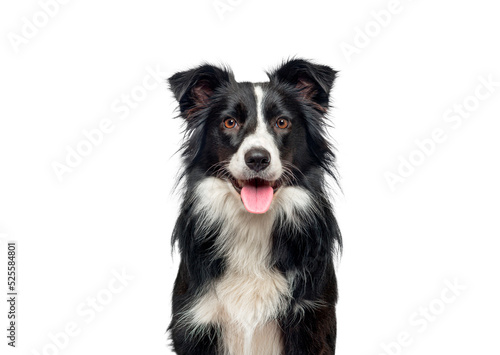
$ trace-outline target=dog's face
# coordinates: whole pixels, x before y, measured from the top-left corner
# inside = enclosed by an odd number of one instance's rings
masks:
[[[265,83],[236,82],[230,71],[209,65],[204,65],[192,70],[175,74],[168,81],[180,106],[181,116],[186,119],[188,136],[184,149],[187,171],[198,170],[209,176],[213,176],[228,181],[228,187],[233,189],[240,195],[246,209],[252,213],[264,213],[268,210],[274,195],[281,187],[299,184],[302,177],[310,170],[328,164],[331,152],[327,142],[324,138],[324,115],[328,109],[329,93],[336,74],[331,68],[300,60],[291,60],[269,74],[270,81]]]

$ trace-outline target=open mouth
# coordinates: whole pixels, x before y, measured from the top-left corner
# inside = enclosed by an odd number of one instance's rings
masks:
[[[256,178],[248,180],[233,179],[230,180],[234,188],[240,195],[243,203],[248,212],[258,214],[262,214],[268,211],[270,207],[274,194],[278,190],[281,185],[279,180],[271,181]]]
[[[231,182],[238,193],[241,193],[242,188],[247,185],[258,187],[263,186],[269,186],[273,188],[273,192],[276,192],[277,190],[280,186],[280,184],[279,180],[271,181],[265,180],[258,178],[256,178],[248,180],[243,180],[231,178]]]

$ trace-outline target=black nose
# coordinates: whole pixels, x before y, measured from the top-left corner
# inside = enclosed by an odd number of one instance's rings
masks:
[[[248,151],[245,155],[245,161],[247,166],[251,169],[257,172],[265,169],[269,166],[270,162],[270,153],[266,150],[262,148],[256,148]]]

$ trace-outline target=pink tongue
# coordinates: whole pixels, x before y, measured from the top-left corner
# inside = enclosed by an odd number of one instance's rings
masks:
[[[248,212],[258,214],[262,214],[268,211],[272,201],[273,195],[273,188],[270,186],[261,186],[245,185],[241,190],[241,197],[244,205]]]

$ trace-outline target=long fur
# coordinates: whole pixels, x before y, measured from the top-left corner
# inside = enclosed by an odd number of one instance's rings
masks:
[[[266,84],[237,83],[229,69],[216,67],[206,64],[185,72],[178,73],[169,79],[170,86],[179,103],[180,115],[186,122],[185,140],[182,147],[183,165],[183,200],[172,238],[172,244],[177,245],[182,258],[174,287],[170,331],[173,347],[177,354],[276,354],[335,354],[337,285],[332,257],[341,249],[341,236],[327,191],[325,175],[335,176],[335,155],[327,139],[325,115],[329,107],[329,95],[336,73],[332,68],[293,58],[267,74],[271,80]],[[289,117],[293,123],[290,133],[272,133],[279,151],[283,172],[269,211],[260,215],[247,212],[231,182],[230,161],[246,137],[254,132],[259,109],[269,118],[276,111]],[[221,132],[220,123],[227,116],[240,118],[245,129],[231,136]],[[265,91],[265,103],[257,108],[256,85]]]

